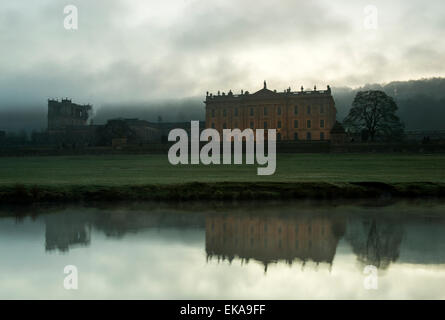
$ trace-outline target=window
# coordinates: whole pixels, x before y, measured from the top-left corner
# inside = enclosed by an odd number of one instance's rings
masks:
[[[294,120],[294,128],[296,128],[297,130],[298,126],[298,120]]]
[[[311,140],[311,132],[307,132],[306,137],[307,140]]]
[[[227,127],[226,123],[223,124],[223,129],[226,129]]]
[[[250,123],[250,128],[254,129],[252,128],[254,128],[254,123],[252,120]]]
[[[277,128],[281,128],[281,122],[280,119],[277,123]]]
[[[278,106],[277,110],[277,114],[280,115],[281,115],[281,106]]]
[[[227,114],[226,109],[223,109],[223,116],[225,117]]]
[[[320,105],[320,113],[324,113],[324,105]]]
[[[252,108],[250,108],[250,116],[254,116],[254,109]]]
[[[324,120],[320,120],[320,128],[324,128],[325,127],[324,124],[325,126]]]
[[[307,114],[311,114],[311,107],[309,104],[307,107]]]
[[[281,141],[281,133],[277,133],[277,141]]]
[[[297,104],[294,108],[294,114],[297,115],[298,115],[298,108]]]
[[[215,117],[215,109],[213,109],[211,110],[212,114],[212,117]]]
[[[320,132],[320,140],[324,140],[324,132]]]
[[[294,139],[295,141],[299,140],[298,137],[298,133],[294,133]]]
[[[307,128],[311,128],[311,120],[307,120]]]
[[[267,107],[264,107],[264,116],[267,116],[268,115],[268,111]]]
[[[239,123],[235,122],[235,127],[234,125],[235,129],[238,128],[238,124]]]
[[[264,124],[264,129],[267,129],[267,121],[265,121]]]
[[[235,108],[234,113],[235,116],[238,116],[238,108]]]
[[[214,130],[215,127],[215,124],[213,123],[212,122],[211,126]]]

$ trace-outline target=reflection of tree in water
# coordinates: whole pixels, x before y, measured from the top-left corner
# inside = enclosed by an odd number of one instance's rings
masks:
[[[403,235],[403,229],[400,224],[391,221],[377,220],[373,218],[371,221],[367,221],[360,223],[349,223],[346,238],[352,246],[353,250],[360,262],[366,265],[373,265],[381,269],[386,269],[391,263],[396,261],[399,257],[400,251],[400,247]]]

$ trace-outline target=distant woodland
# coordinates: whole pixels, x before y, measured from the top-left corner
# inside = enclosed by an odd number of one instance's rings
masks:
[[[398,114],[405,125],[405,130],[445,130],[445,78],[434,78],[417,80],[392,82],[384,85],[378,84],[368,84],[360,88],[337,87],[333,86],[332,90],[338,112],[337,118],[342,121],[349,111],[356,93],[361,90],[377,89],[382,90],[395,99],[399,107]],[[205,91],[202,96],[171,100],[150,101],[145,103],[131,104],[118,103],[98,106],[94,106],[95,112],[93,119],[94,123],[101,124],[105,123],[108,119],[121,117],[126,118],[138,118],[156,122],[160,121],[169,122],[197,120],[204,120],[205,116],[204,105]],[[0,130],[7,131],[24,132],[38,131],[46,129],[46,101],[40,101],[33,106],[16,107],[12,108],[0,103]],[[82,103],[82,101],[76,101],[76,97],[71,97],[75,102]]]

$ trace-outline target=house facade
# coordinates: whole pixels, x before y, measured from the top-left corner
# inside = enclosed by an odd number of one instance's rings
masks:
[[[248,91],[235,95],[230,90],[227,94],[219,92],[215,95],[207,93],[205,102],[206,108],[206,127],[217,129],[222,137],[222,129],[238,129],[243,130],[249,128],[254,130],[259,129],[276,129],[277,135],[277,140],[330,140],[330,132],[336,121],[336,110],[330,87],[325,90],[318,90],[314,86],[314,90],[306,91],[302,87],[300,91],[293,91],[289,88],[283,92],[269,90],[264,81],[264,87],[251,95]]]

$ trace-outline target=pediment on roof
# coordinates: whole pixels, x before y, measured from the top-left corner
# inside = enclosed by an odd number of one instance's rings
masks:
[[[252,94],[252,96],[259,97],[263,97],[276,96],[277,94],[277,93],[270,90],[266,88],[264,88]]]

